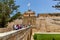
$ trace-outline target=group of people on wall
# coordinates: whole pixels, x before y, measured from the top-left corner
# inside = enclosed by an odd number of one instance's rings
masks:
[[[30,27],[32,25],[28,25],[18,24],[17,25],[13,25],[13,29],[16,30],[23,28]]]

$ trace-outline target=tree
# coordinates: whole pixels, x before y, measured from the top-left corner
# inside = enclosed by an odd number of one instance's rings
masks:
[[[22,14],[19,12],[18,12],[13,16],[12,16],[10,21],[12,21],[16,19],[21,19],[22,18]]]
[[[13,14],[14,11],[18,11],[17,10],[19,6],[15,5],[15,1],[13,0],[0,0],[0,27],[6,27],[6,25],[10,20],[10,15]]]
[[[58,1],[57,4],[56,4],[53,6],[52,7],[57,9],[60,10],[60,0],[52,0],[54,1]]]

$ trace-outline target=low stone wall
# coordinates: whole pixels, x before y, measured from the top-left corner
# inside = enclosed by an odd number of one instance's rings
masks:
[[[4,33],[0,33],[0,40],[30,40],[31,39],[31,35],[32,33],[31,28],[23,28],[21,29],[12,31]]]
[[[0,28],[0,33],[9,32],[7,31],[12,31],[14,29],[10,28]]]

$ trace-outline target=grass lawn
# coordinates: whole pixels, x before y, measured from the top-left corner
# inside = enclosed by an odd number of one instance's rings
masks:
[[[33,38],[34,36],[34,40],[60,40],[60,34],[34,34]]]

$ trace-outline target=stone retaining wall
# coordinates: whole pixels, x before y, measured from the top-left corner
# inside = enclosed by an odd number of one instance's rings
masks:
[[[4,33],[0,33],[0,40],[30,40],[31,38],[31,28],[23,28],[21,29],[12,31]]]

